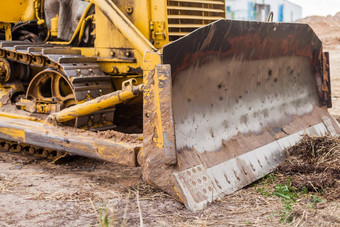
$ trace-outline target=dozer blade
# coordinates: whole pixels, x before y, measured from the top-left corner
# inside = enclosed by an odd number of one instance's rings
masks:
[[[322,135],[329,134],[334,135],[340,132],[339,125],[327,111],[331,104],[328,54],[323,52],[321,42],[309,26],[304,24],[288,24],[266,23],[220,20],[196,31],[164,47],[162,57],[148,52],[145,56],[144,95],[144,146],[140,161],[144,167],[144,180],[168,192],[179,199],[191,210],[201,210],[207,203],[233,192],[251,183],[272,171],[285,158],[285,149],[297,143],[303,134]]]

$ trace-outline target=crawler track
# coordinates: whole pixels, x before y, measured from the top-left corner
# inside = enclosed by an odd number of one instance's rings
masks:
[[[67,105],[72,105],[83,102],[114,91],[112,83],[111,77],[104,74],[97,63],[96,58],[86,57],[82,55],[80,50],[58,45],[53,45],[41,43],[32,43],[17,41],[2,41],[0,44],[0,59],[9,63],[13,70],[17,67],[25,70],[18,71],[28,76],[15,76],[8,82],[1,82],[4,86],[13,82],[26,85],[25,96],[29,99],[40,99],[36,102],[44,102],[47,100],[57,101],[62,100],[65,95],[65,103],[68,96],[72,99]],[[67,152],[6,140],[0,140],[0,151],[26,154],[33,155],[37,157],[55,161],[67,155]],[[113,127],[114,108],[110,108],[86,116],[78,117],[74,122],[70,122],[66,125],[68,126],[93,130],[109,129]],[[50,94],[44,97],[44,93],[40,91],[44,83],[50,83]],[[66,83],[71,89],[71,94],[62,94],[61,89]],[[33,70],[36,75],[32,75]],[[60,108],[65,108],[68,106],[63,106]]]
[[[114,90],[110,76],[105,75],[101,70],[94,57],[83,57],[80,50],[62,46],[39,43],[32,43],[13,41],[4,41],[0,43],[0,58],[5,59],[11,63],[18,63],[28,67],[38,69],[41,78],[32,77],[29,83],[28,89],[33,90],[39,90],[41,85],[36,83],[51,83],[51,91],[53,93],[41,98],[44,100],[52,100],[59,96],[63,96],[59,90],[61,77],[65,80],[67,84],[71,85],[72,93],[75,100],[72,104],[79,103],[113,92]],[[108,129],[113,127],[114,108],[110,108],[90,115],[77,118],[74,124],[75,127],[103,129]],[[38,97],[45,96],[42,92]],[[57,82],[52,78],[58,78]],[[52,87],[56,85],[57,89]],[[53,74],[58,75],[53,77]],[[49,77],[52,79],[48,81]],[[30,94],[26,94],[28,97]]]
[[[45,159],[50,160],[54,162],[66,156],[67,154],[66,152],[48,149],[36,146],[29,145],[27,144],[23,144],[12,141],[10,141],[0,140],[0,151],[5,152],[17,153],[21,153],[27,155],[31,155],[36,157]]]

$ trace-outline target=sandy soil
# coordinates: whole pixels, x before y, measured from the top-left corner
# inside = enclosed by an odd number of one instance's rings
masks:
[[[259,193],[254,186],[243,189],[209,206],[206,210],[199,212],[191,212],[187,210],[180,204],[164,193],[148,186],[141,181],[140,168],[129,168],[82,158],[77,158],[58,165],[51,164],[43,160],[38,160],[33,157],[0,152],[0,226],[98,226],[98,218],[104,218],[106,212],[108,219],[115,225],[121,225],[125,219],[126,226],[139,226],[141,217],[145,226],[249,226],[285,226],[280,222],[279,213],[283,208],[281,200],[275,197],[268,197]],[[294,209],[294,218],[293,223],[307,226],[325,224],[323,225],[340,224],[340,202],[320,202],[314,207],[308,206],[311,196],[305,196],[301,198]],[[284,178],[278,176],[276,182]],[[269,189],[273,185],[266,185]],[[141,210],[139,214],[138,203]]]
[[[259,186],[266,190],[270,190],[277,185],[287,180],[285,176],[277,174],[272,182],[260,181],[225,198],[212,204],[204,211],[196,212],[191,212],[185,209],[181,204],[162,192],[143,183],[141,179],[141,172],[139,168],[130,168],[101,162],[84,158],[73,158],[57,165],[33,157],[16,154],[0,152],[0,226],[98,226],[102,219],[106,217],[111,226],[138,226],[142,223],[146,226],[287,226],[340,226],[340,200],[329,200],[319,193],[310,193],[306,195],[301,195],[293,206],[291,216],[293,221],[289,224],[280,222],[280,214],[285,208],[280,198],[266,195],[258,190]],[[325,44],[325,49],[330,52],[331,64],[332,86],[334,96],[332,113],[340,117],[340,17],[334,18],[314,17],[303,20],[310,23]],[[318,202],[312,202],[315,195],[322,199]]]

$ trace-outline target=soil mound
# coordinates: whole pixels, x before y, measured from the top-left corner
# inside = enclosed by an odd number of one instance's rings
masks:
[[[330,15],[325,17],[323,16],[312,16],[301,19],[296,22],[300,23],[304,23],[309,24],[322,41],[324,45],[329,46],[340,43],[340,12],[332,16]]]
[[[322,137],[317,137],[305,135],[299,143],[287,150],[287,159],[278,167],[278,171],[283,174],[290,177],[292,185],[298,189],[302,189],[304,188],[310,191],[322,192],[328,199],[335,200],[340,199],[340,139],[337,137],[326,136]]]

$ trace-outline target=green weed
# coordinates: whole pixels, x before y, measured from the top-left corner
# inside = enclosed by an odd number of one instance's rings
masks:
[[[249,226],[247,225],[252,225],[253,223],[249,221],[248,220],[245,224],[245,225]]]
[[[308,190],[306,186],[303,186],[301,190],[301,192],[304,196],[305,195],[308,193]]]
[[[291,180],[289,177],[284,184],[278,184],[273,187],[272,185],[275,181],[275,175],[276,174],[272,173],[261,179],[258,183],[254,185],[256,191],[262,195],[267,196],[265,197],[275,196],[281,199],[284,208],[273,215],[280,217],[280,222],[289,223],[293,221],[293,215],[292,217],[293,209],[294,205],[301,196],[307,195],[308,191],[306,187],[303,187],[300,192],[294,187],[291,186]],[[310,206],[314,206],[317,203],[323,201],[316,196],[310,201]]]
[[[270,173],[261,179],[256,183],[254,185],[256,191],[262,195],[268,197],[272,195],[272,192],[268,190],[267,185],[270,184],[274,183],[275,179],[275,173]]]
[[[274,190],[273,195],[279,197],[283,203],[284,207],[284,209],[279,212],[280,220],[280,222],[285,222],[289,223],[292,222],[293,218],[292,219],[293,204],[296,203],[297,199],[299,198],[299,194],[297,192],[295,187],[291,187],[291,180],[292,179],[288,178],[287,182],[283,185],[280,184],[275,186]]]
[[[100,208],[98,209],[99,221],[99,226],[102,227],[108,227],[115,226],[115,219],[112,212],[111,213],[107,206],[104,207],[106,208]]]
[[[98,223],[97,226],[102,227],[109,227],[116,226],[116,218],[115,220],[113,209],[110,209],[106,203],[105,203],[103,207],[101,207],[97,208],[92,200],[90,198],[90,202],[93,209],[97,218]]]
[[[309,199],[308,206],[306,207],[311,208],[315,207],[317,203],[320,203],[324,201],[316,195],[315,196],[311,196],[310,201]]]

